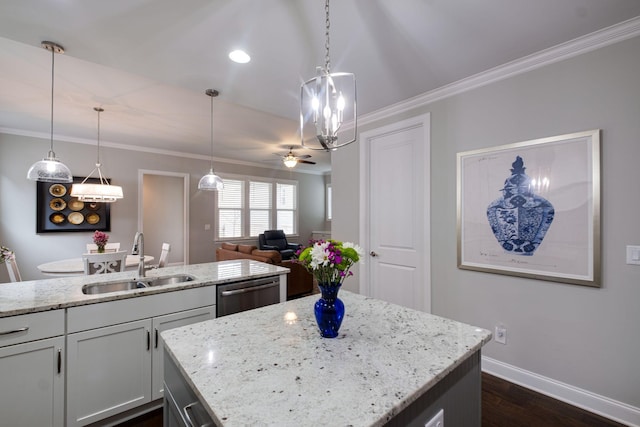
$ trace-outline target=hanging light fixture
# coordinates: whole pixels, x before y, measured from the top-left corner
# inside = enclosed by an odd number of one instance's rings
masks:
[[[302,145],[308,149],[330,151],[348,145],[356,140],[357,117],[356,112],[356,86],[355,75],[351,73],[330,73],[330,25],[329,0],[326,0],[325,5],[326,22],[325,66],[316,68],[317,73],[316,77],[305,82],[301,87],[301,98],[300,129]],[[340,131],[341,126],[347,121],[353,121],[351,132]]]
[[[103,176],[101,171],[100,154],[100,114],[105,109],[98,107],[93,108],[98,114],[97,139],[97,157],[95,167],[87,177],[79,184],[73,184],[70,195],[78,198],[78,200],[85,202],[114,202],[119,199],[123,199],[123,194],[122,187],[118,186],[112,185]],[[97,171],[99,183],[87,183],[87,180]]]
[[[213,98],[219,96],[219,91],[212,89],[206,89],[205,94],[211,97],[211,132],[210,130],[211,138],[211,167],[209,173],[201,178],[198,184],[198,190],[216,191],[221,190],[225,187],[224,186],[222,179],[214,173],[213,166]]]
[[[65,49],[56,43],[48,41],[43,41],[40,46],[52,52],[51,83],[51,113],[50,136],[50,149],[46,158],[33,164],[28,171],[27,178],[34,181],[55,182],[60,182],[71,183],[73,179],[70,169],[57,158],[53,150],[53,139],[54,95],[54,65],[56,53],[63,54]]]

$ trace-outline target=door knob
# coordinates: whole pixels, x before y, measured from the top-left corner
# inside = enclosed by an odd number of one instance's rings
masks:
[[[370,254],[372,257],[377,257],[378,255],[375,251],[371,251]]]

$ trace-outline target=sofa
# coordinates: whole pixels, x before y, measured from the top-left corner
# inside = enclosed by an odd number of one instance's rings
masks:
[[[216,261],[232,260],[237,259],[251,259],[288,268],[290,269],[287,280],[287,299],[290,299],[312,293],[314,288],[313,283],[313,276],[301,265],[291,260],[282,260],[280,253],[276,250],[261,250],[253,245],[223,242],[216,250]]]

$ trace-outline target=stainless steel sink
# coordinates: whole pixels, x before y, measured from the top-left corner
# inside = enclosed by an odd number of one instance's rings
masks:
[[[168,276],[164,277],[152,278],[145,278],[146,281],[149,282],[148,286],[158,286],[193,281],[195,278],[192,276],[184,274],[180,274],[178,275]]]
[[[82,293],[89,295],[131,290],[139,289],[164,285],[182,283],[195,280],[194,276],[183,274],[179,274],[175,275],[162,277],[149,277],[138,280],[132,280],[113,282],[104,282],[84,285],[82,289]]]

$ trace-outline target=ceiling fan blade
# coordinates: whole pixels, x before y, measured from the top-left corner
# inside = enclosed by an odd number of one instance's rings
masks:
[[[313,157],[310,155],[298,155],[300,156],[295,156],[299,159],[307,159]]]
[[[305,160],[298,159],[297,162],[299,163],[312,164],[316,164],[316,162]]]

